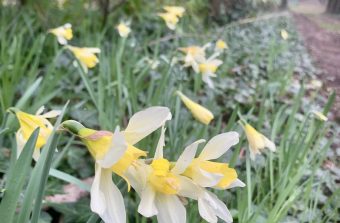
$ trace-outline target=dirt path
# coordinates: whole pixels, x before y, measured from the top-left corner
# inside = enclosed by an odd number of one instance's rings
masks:
[[[332,90],[336,90],[336,101],[333,107],[334,119],[340,121],[340,17],[324,14],[322,8],[323,6],[317,1],[311,1],[305,1],[305,5],[299,5],[297,10],[293,10],[293,15],[298,31],[303,38],[306,46],[312,57],[317,68],[321,69],[321,74],[319,74],[319,79],[321,79],[324,84],[323,91],[322,93],[328,96]],[[304,7],[309,10],[307,14],[303,13]],[[310,8],[315,9],[319,9],[313,12],[315,13],[310,13]]]

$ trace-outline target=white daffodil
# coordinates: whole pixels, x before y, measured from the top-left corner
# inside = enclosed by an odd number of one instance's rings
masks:
[[[315,116],[315,117],[321,121],[328,121],[328,118],[322,113],[318,111],[312,111],[312,112]]]
[[[219,53],[224,51],[224,50],[228,49],[228,46],[226,42],[220,39],[216,41],[215,47],[215,51]]]
[[[68,23],[64,25],[53,29],[51,29],[47,32],[54,34],[57,38],[58,42],[62,45],[66,45],[68,40],[71,40],[73,37],[72,29],[72,25],[69,23]]]
[[[74,55],[77,58],[80,63],[82,67],[86,74],[88,72],[88,68],[92,68],[96,66],[97,63],[99,63],[99,59],[98,58],[95,54],[99,53],[102,51],[98,48],[94,48],[82,47],[84,48],[72,46],[67,46],[67,47]]]
[[[186,47],[182,48],[179,48],[180,51],[186,54],[183,60],[184,62],[183,66],[186,67],[192,67],[193,70],[197,73],[199,73],[199,63],[205,61],[205,50],[211,45],[208,43],[202,47],[193,45],[193,46]]]
[[[249,145],[250,157],[253,161],[254,160],[256,155],[259,154],[261,154],[260,150],[262,150],[266,147],[270,150],[274,152],[276,151],[276,147],[275,144],[262,134],[255,129],[250,125],[247,122],[244,126],[243,124],[242,126],[246,134],[246,136],[248,140]]]
[[[91,210],[99,215],[106,223],[117,223],[126,222],[126,216],[124,202],[123,198],[119,190],[112,181],[112,171],[126,179],[125,174],[126,170],[141,156],[146,156],[145,152],[133,146],[135,144],[160,127],[163,126],[166,121],[171,119],[171,114],[168,108],[164,107],[150,107],[148,109],[138,112],[132,116],[125,130],[121,132],[117,130],[113,133],[106,131],[97,131],[86,128],[79,123],[71,120],[66,121],[62,124],[63,128],[67,129],[80,137],[85,144],[96,161],[96,168],[94,180],[91,189]]]
[[[36,112],[35,116],[21,111],[14,108],[8,109],[13,112],[14,112],[16,116],[19,121],[20,127],[16,133],[17,151],[17,158],[21,154],[22,150],[26,143],[29,138],[35,129],[39,127],[40,128],[39,133],[33,154],[33,157],[36,162],[39,158],[40,154],[40,150],[46,143],[53,129],[53,125],[47,119],[57,117],[60,113],[60,111],[53,110],[44,114],[42,114],[44,107],[42,107]]]
[[[209,58],[208,59],[203,61],[200,63],[199,64],[199,71],[202,75],[202,80],[211,88],[215,87],[214,86],[213,81],[212,83],[211,77],[217,77],[216,72],[219,66],[223,64],[223,61],[222,61],[218,59],[214,59],[220,54],[215,54]]]
[[[131,28],[129,27],[127,23],[121,22],[121,23],[117,25],[116,29],[118,30],[119,35],[123,38],[129,37],[128,36],[131,31]]]
[[[168,28],[172,30],[175,30],[176,26],[179,21],[179,19],[175,14],[167,12],[163,13],[158,13],[158,16],[162,18],[165,22]]]
[[[288,32],[284,29],[283,28],[280,32],[281,36],[283,40],[287,40],[289,37],[289,36]]]
[[[217,216],[226,222],[232,222],[232,217],[226,205],[221,201],[212,193],[205,189],[207,187],[211,187],[217,189],[229,189],[235,187],[243,187],[246,185],[237,178],[237,174],[235,170],[231,168],[225,163],[221,163],[210,161],[218,158],[224,154],[231,147],[235,145],[239,142],[239,136],[237,132],[226,132],[218,135],[214,137],[206,144],[198,158],[195,158],[197,146],[192,146],[185,149],[172,170],[173,173],[177,174],[179,173],[190,178],[196,185],[200,186],[198,190],[196,186],[191,190],[195,190],[196,198],[198,201],[199,212],[202,218],[209,222],[217,222]],[[195,143],[201,143],[205,140],[200,140]]]
[[[135,165],[130,167],[127,173],[128,178],[132,186],[140,196],[141,200],[138,209],[139,213],[146,217],[157,215],[157,219],[159,223],[186,223],[186,211],[184,206],[178,196],[188,197],[193,199],[197,198],[196,192],[199,190],[199,187],[186,177],[180,175],[182,171],[178,170],[176,173],[171,170],[171,164],[168,160],[163,158],[164,135],[165,129],[162,127],[162,132],[158,143],[154,158],[150,165],[147,164],[141,161]],[[199,142],[196,142],[188,147],[197,147]]]

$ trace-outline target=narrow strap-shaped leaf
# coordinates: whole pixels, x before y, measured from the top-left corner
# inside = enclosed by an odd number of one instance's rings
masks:
[[[39,129],[36,129],[31,135],[23,149],[23,150],[15,164],[11,175],[8,179],[6,184],[4,196],[1,202],[0,207],[0,216],[1,222],[13,222],[13,218],[16,210],[16,206],[26,178],[29,171],[33,153],[39,133]]]
[[[64,172],[60,171],[56,169],[51,168],[49,172],[49,175],[57,178],[70,183],[73,184],[77,185],[79,188],[87,191],[90,192],[90,186],[87,184],[83,182],[77,178],[70,175]]]

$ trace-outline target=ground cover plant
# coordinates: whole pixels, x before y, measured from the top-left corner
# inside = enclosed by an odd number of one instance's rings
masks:
[[[5,222],[241,222],[337,222],[339,218],[339,190],[328,170],[322,167],[336,136],[335,125],[326,118],[335,97],[334,93],[325,98],[319,95],[320,83],[316,78],[314,68],[287,12],[229,21],[210,19],[207,3],[201,1],[175,2],[169,1],[153,3],[135,0],[113,6],[114,10],[106,13],[100,5],[103,1],[69,1],[53,4],[46,1],[30,2],[21,7],[8,5],[1,6],[0,55],[1,59],[0,70],[0,149],[1,191],[0,218]],[[248,9],[239,14],[253,16],[255,12]]]

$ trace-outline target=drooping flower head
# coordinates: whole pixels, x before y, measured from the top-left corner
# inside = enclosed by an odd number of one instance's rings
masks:
[[[250,125],[247,123],[243,124],[242,125],[242,126],[246,134],[247,139],[249,144],[250,157],[253,161],[254,160],[256,155],[259,154],[261,154],[261,150],[262,150],[267,147],[270,150],[274,152],[275,150],[276,152],[276,147],[274,143]]]
[[[215,51],[217,52],[221,52],[229,48],[228,47],[228,46],[226,42],[220,39],[216,41],[215,47]]]
[[[57,38],[58,42],[62,45],[66,45],[68,40],[71,40],[73,37],[72,29],[72,25],[69,23],[68,23],[64,25],[56,28],[51,29],[47,32],[54,34]]]
[[[194,117],[199,121],[204,124],[207,125],[213,120],[214,116],[211,111],[210,111],[204,107],[193,101],[186,96],[181,92],[180,91],[176,91],[176,93],[180,98],[185,105],[191,112]]]
[[[172,30],[175,30],[176,26],[179,21],[178,17],[175,14],[167,12],[165,13],[158,13],[158,17],[159,15],[165,22],[168,28]]]
[[[83,47],[83,48],[72,46],[67,46],[67,47],[74,55],[79,61],[81,65],[85,72],[89,71],[88,70],[88,68],[92,68],[96,66],[97,63],[99,63],[99,59],[97,58],[96,54],[101,52],[102,51],[98,48],[91,48]]]
[[[290,37],[289,36],[288,32],[284,29],[283,28],[280,32],[282,39],[286,40]]]
[[[96,163],[95,177],[91,189],[91,210],[99,214],[102,219],[106,222],[125,222],[126,218],[124,203],[123,197],[118,189],[112,181],[112,171],[127,180],[125,175],[127,169],[137,161],[139,157],[147,155],[144,151],[137,148],[134,145],[160,127],[163,126],[166,121],[171,119],[171,114],[168,108],[164,107],[151,107],[133,115],[124,131],[119,131],[117,127],[114,133],[107,131],[98,131],[86,128],[81,124],[72,120],[66,121],[62,123],[62,127],[79,136],[88,148]]]
[[[20,126],[16,134],[17,148],[17,156],[19,156],[24,146],[31,135],[36,128],[40,128],[40,129],[35,148],[33,155],[33,158],[37,161],[40,155],[40,149],[46,144],[49,137],[53,129],[53,125],[47,119],[57,117],[61,112],[53,110],[44,114],[42,114],[44,107],[41,107],[36,113],[35,115],[29,114],[21,111],[15,108],[10,108],[9,111],[14,112],[19,122]]]
[[[122,22],[118,24],[116,28],[118,31],[119,35],[123,38],[124,38],[128,37],[129,33],[130,35],[131,29],[128,25],[127,23]]]

